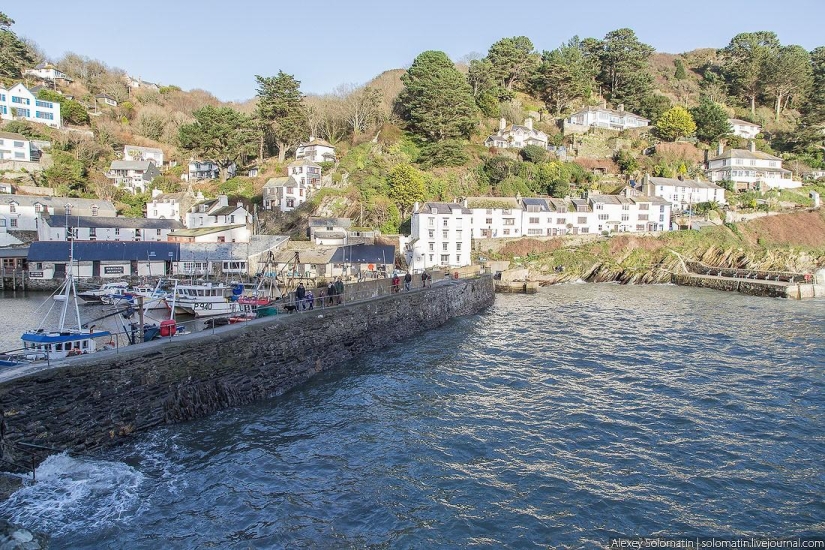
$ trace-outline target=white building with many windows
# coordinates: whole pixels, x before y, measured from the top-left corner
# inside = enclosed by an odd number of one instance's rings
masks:
[[[190,186],[186,191],[177,193],[164,193],[158,189],[152,190],[152,199],[146,203],[145,210],[145,217],[149,219],[167,219],[180,221],[183,223],[186,215],[195,204],[204,201],[204,197],[201,191],[195,193]]]
[[[801,187],[802,183],[791,178],[792,172],[782,167],[783,159],[757,150],[752,140],[747,150],[739,149],[729,149],[725,152],[720,144],[715,157],[709,159],[706,173],[710,182],[733,181],[736,190],[743,190],[760,189],[764,187],[784,189]]]
[[[333,145],[324,140],[313,137],[311,136],[309,141],[305,143],[301,143],[296,149],[296,159],[306,159],[313,162],[335,161],[335,149]]]
[[[406,255],[411,271],[416,272],[436,266],[445,267],[459,267],[471,264],[471,256],[472,212],[464,204],[454,203],[427,202],[422,204],[415,203],[411,220],[411,234]]]
[[[0,160],[6,160],[23,161],[27,162],[31,161],[31,142],[28,138],[20,134],[5,132],[0,132]]]
[[[132,145],[125,145],[123,153],[123,161],[150,161],[154,163],[156,167],[162,167],[164,162],[164,154],[162,150],[158,148],[136,146]]]
[[[93,199],[8,194],[0,197],[0,224],[11,230],[30,231],[38,231],[43,217],[51,215],[89,216],[94,217],[117,216],[115,207],[112,202]]]
[[[278,177],[269,179],[263,187],[262,191],[263,195],[263,205],[266,210],[279,210],[282,212],[288,212],[297,208],[307,200],[309,190],[305,184],[298,182],[293,176],[287,177]]]
[[[620,131],[648,126],[650,120],[624,110],[624,105],[620,104],[617,109],[610,109],[605,106],[597,107],[590,106],[574,113],[564,120],[564,134],[586,132],[592,127]]]
[[[296,181],[309,189],[318,189],[321,185],[321,166],[308,159],[304,158],[292,162],[287,166],[288,175]]]
[[[50,216],[44,216],[38,230],[38,241],[52,241],[67,240],[67,230],[71,232],[74,239],[82,241],[167,241],[170,233],[183,228],[182,224],[175,220],[153,220],[142,218],[69,216],[61,214]]]
[[[761,129],[760,125],[739,119],[730,118],[728,121],[731,126],[731,128],[733,135],[749,139],[754,139],[760,133]]]
[[[533,118],[527,117],[524,121],[524,125],[512,125],[508,127],[505,118],[500,118],[499,130],[496,134],[490,135],[485,141],[485,146],[489,147],[504,148],[515,148],[520,149],[528,145],[534,145],[546,149],[549,143],[547,134],[533,128]]]
[[[59,103],[37,99],[23,84],[16,84],[7,90],[0,85],[0,118],[7,120],[26,120],[47,125],[56,128],[61,128],[61,112]]]
[[[198,237],[205,239],[216,239],[211,242],[249,242],[251,234],[250,227],[252,216],[240,201],[230,206],[227,195],[219,195],[217,199],[205,201],[194,205],[186,215],[184,223],[186,230],[175,231],[171,236],[191,238],[197,240]],[[227,231],[223,234],[219,234],[223,230]]]
[[[693,205],[701,203],[710,203],[727,204],[725,197],[725,190],[714,183],[673,178],[651,177],[646,175],[642,182],[641,193],[645,195],[653,195],[669,201],[674,212],[687,210]]]
[[[111,180],[115,186],[126,189],[135,194],[145,192],[148,186],[160,173],[156,166],[152,161],[144,160],[114,160],[110,166],[110,170],[106,173],[106,177]]]

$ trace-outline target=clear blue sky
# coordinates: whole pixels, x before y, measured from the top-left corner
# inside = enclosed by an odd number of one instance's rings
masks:
[[[482,0],[297,0],[201,0],[140,0],[135,2],[88,0],[60,2],[60,9],[49,9],[49,2],[18,2],[1,8],[16,22],[13,31],[38,43],[50,58],[58,58],[69,51],[97,59],[149,81],[208,90],[223,100],[247,100],[255,95],[255,74],[270,76],[282,70],[301,80],[303,93],[325,93],[344,83],[364,83],[384,70],[407,67],[422,50],[442,50],[455,60],[473,51],[485,54],[490,45],[502,37],[528,35],[538,50],[552,49],[573,36],[602,38],[610,30],[625,27],[633,28],[640,40],[662,52],[677,53],[703,47],[724,47],[736,33],[763,30],[775,31],[783,44],[798,44],[809,50],[825,44],[825,0],[679,0],[610,0],[513,2]]]

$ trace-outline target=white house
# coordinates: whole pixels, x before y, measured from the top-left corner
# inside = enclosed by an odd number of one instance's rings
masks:
[[[324,140],[316,138],[311,136],[308,142],[300,144],[296,150],[296,160],[305,159],[314,162],[335,161],[335,150],[334,146]]]
[[[244,243],[249,242],[251,234],[246,225],[237,224],[231,225],[210,226],[195,228],[184,228],[173,231],[168,234],[168,239],[170,242],[191,243]]]
[[[194,181],[206,180],[219,178],[221,169],[217,163],[210,161],[201,161],[192,159],[188,165],[188,172],[182,175],[181,179],[191,182]],[[235,176],[236,172],[236,167],[235,163],[231,163],[227,170],[227,178],[231,178]]]
[[[739,119],[728,118],[728,121],[731,126],[733,135],[749,139],[754,139],[760,133],[761,129],[760,125]]]
[[[76,240],[85,241],[167,241],[169,233],[183,228],[182,224],[175,220],[153,220],[143,218],[68,216],[62,213],[50,216],[44,216],[38,230],[38,241],[57,241],[67,239],[67,229]]]
[[[50,63],[43,62],[31,69],[27,69],[22,73],[25,75],[33,76],[42,80],[47,81],[54,82],[58,80],[62,80],[66,82],[72,82],[73,80]]]
[[[98,103],[102,103],[108,106],[113,107],[117,107],[118,103],[116,99],[111,96],[107,94],[103,93],[104,94],[98,94],[94,97]]]
[[[61,128],[60,103],[37,99],[23,84],[16,84],[7,90],[0,85],[0,118],[7,120],[21,119],[43,124],[56,128]]]
[[[198,229],[208,227],[212,227],[242,225],[246,226],[251,223],[251,215],[239,200],[235,205],[230,205],[226,195],[219,195],[216,199],[208,200],[194,205],[186,214],[184,224],[187,229]],[[249,233],[247,229],[247,241]]]
[[[142,80],[139,76],[136,78],[126,74],[124,78],[128,87],[134,89],[141,89],[153,91],[159,91],[160,87],[158,84]]]
[[[524,120],[524,126],[514,124],[508,127],[504,118],[500,118],[499,130],[496,134],[489,136],[485,141],[485,146],[489,147],[504,148],[522,148],[528,145],[535,145],[546,149],[548,145],[548,136],[543,132],[533,129],[533,119],[529,117]]]
[[[31,161],[31,142],[28,138],[20,134],[5,132],[0,132],[0,160]]]
[[[147,187],[155,177],[159,176],[160,172],[152,161],[146,160],[116,160],[111,163],[109,172],[106,173],[106,177],[110,179],[115,186],[126,189],[136,194],[145,192]]]
[[[586,132],[592,127],[608,129],[620,131],[648,126],[650,120],[624,110],[624,105],[620,104],[617,109],[610,109],[604,106],[598,107],[589,106],[569,116],[564,122],[564,134]]]
[[[428,202],[423,204],[415,203],[412,214],[410,242],[406,254],[411,271],[417,272],[434,266],[451,267],[459,267],[471,264],[471,228],[472,213],[464,204]]]
[[[68,214],[72,216],[116,216],[116,210],[112,202],[92,199],[9,194],[0,197],[0,222],[4,221],[7,228],[14,230],[37,231],[44,216],[51,215]]]
[[[736,190],[743,190],[760,189],[764,187],[784,189],[801,187],[801,182],[791,180],[791,171],[782,168],[782,159],[755,149],[755,143],[751,141],[747,150],[739,149],[730,149],[723,152],[723,145],[719,145],[716,156],[708,160],[707,177],[712,182],[733,181]]]
[[[352,224],[352,219],[345,218],[310,217],[309,222],[308,235],[311,241],[320,246],[342,246],[348,244],[348,240],[349,230]]]
[[[470,228],[472,238],[503,237],[517,237],[522,236],[521,211],[521,198],[517,197],[472,197],[465,199],[463,205],[471,211],[472,221]]]
[[[288,165],[287,170],[288,175],[301,184],[308,188],[317,189],[321,186],[321,167],[311,160],[304,158],[292,162]]]
[[[308,196],[308,190],[305,184],[298,182],[293,176],[287,177],[270,178],[263,187],[263,204],[265,209],[272,210],[279,210],[283,212],[288,212],[297,208],[307,200]]]
[[[725,189],[709,182],[659,177],[650,177],[646,175],[643,180],[641,191],[643,195],[653,195],[667,200],[671,205],[673,211],[682,211],[687,210],[693,205],[700,203],[709,203],[727,204],[725,197]]]
[[[145,212],[145,217],[149,219],[164,219],[181,221],[183,223],[186,215],[195,204],[204,201],[204,196],[199,190],[196,195],[190,187],[186,191],[177,193],[164,193],[158,189],[152,190],[152,199],[146,203]]]
[[[162,150],[158,148],[144,147],[129,145],[125,145],[123,153],[123,161],[152,161],[158,168],[163,166],[164,160],[164,154]]]

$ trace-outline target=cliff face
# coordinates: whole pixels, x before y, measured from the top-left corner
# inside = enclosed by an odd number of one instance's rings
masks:
[[[615,281],[630,284],[657,283],[669,282],[672,273],[684,273],[683,260],[695,260],[711,266],[766,271],[812,272],[825,267],[825,212],[818,210],[772,216],[738,224],[710,228],[699,231],[671,232],[656,236],[614,235],[610,237],[568,242],[563,239],[546,240],[526,239],[503,245],[493,256],[497,259],[510,259],[512,268],[527,267],[531,278],[549,284],[580,279],[593,282]]]

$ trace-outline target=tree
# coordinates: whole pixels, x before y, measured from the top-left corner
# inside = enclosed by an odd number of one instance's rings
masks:
[[[723,73],[733,89],[735,93],[750,101],[751,114],[755,114],[756,102],[757,98],[763,90],[765,69],[770,58],[775,55],[779,48],[779,42],[775,33],[766,31],[760,31],[752,33],[741,33],[735,36],[728,45],[720,51],[723,61]]]
[[[296,145],[306,138],[307,118],[303,102],[303,96],[300,91],[300,83],[293,76],[280,71],[276,77],[263,77],[256,74],[258,104],[256,112],[257,117],[269,125],[278,148],[279,162],[284,162],[287,150]]]
[[[487,58],[492,65],[494,74],[506,90],[512,91],[515,83],[523,83],[538,64],[539,58],[531,41],[525,35],[511,38],[504,38],[493,44],[489,49]]]
[[[0,77],[11,78],[20,78],[24,68],[34,65],[34,58],[30,49],[10,28],[15,22],[4,13],[0,11]]]
[[[648,69],[648,60],[654,51],[652,47],[639,41],[632,29],[624,28],[607,33],[602,41],[589,40],[582,44],[590,50],[590,55],[598,59],[600,70],[598,79],[606,89],[609,99],[614,103],[623,103],[631,110],[638,108],[644,97],[648,96],[652,87],[653,78]]]
[[[654,126],[661,116],[672,107],[672,102],[664,95],[654,93],[643,98],[640,105],[636,109],[637,113],[647,118],[648,118]]]
[[[379,91],[368,86],[356,87],[352,86],[339,88],[339,93],[342,98],[343,113],[346,118],[347,123],[354,136],[365,130],[372,124],[379,122],[381,117],[380,109],[381,101],[381,96]]]
[[[221,173],[222,181],[226,181],[227,169],[232,163],[244,164],[247,158],[254,150],[255,137],[253,120],[247,116],[229,107],[218,107],[206,106],[194,112],[195,122],[183,125],[179,129],[179,143],[182,149],[214,161],[222,168]]]
[[[795,96],[799,99],[803,99],[813,81],[813,73],[810,54],[802,47],[795,45],[791,45],[780,48],[774,55],[769,57],[765,65],[765,90],[774,97],[775,111],[776,120],[778,120],[781,111],[791,98]]]
[[[674,141],[680,137],[686,137],[692,135],[696,129],[696,125],[690,113],[684,108],[678,105],[673,107],[662,115],[659,119],[656,125],[659,136],[668,141]]]
[[[527,145],[519,151],[520,157],[525,161],[535,163],[541,163],[546,161],[548,154],[546,148],[536,145]]]
[[[593,62],[593,58],[587,55],[578,37],[574,37],[567,43],[552,51],[543,51],[541,63],[531,78],[530,82],[533,93],[545,102],[548,108],[557,114],[569,106],[572,101],[589,96],[592,91],[592,86],[597,70]]]
[[[685,69],[684,64],[681,59],[674,59],[674,64],[676,68],[675,70],[674,77],[677,80],[685,80],[687,77]]]
[[[702,141],[709,143],[718,141],[732,133],[732,127],[728,120],[727,114],[721,105],[707,98],[702,98],[698,106],[690,109],[690,112],[696,124],[696,137]]]
[[[425,197],[425,190],[424,179],[421,173],[411,165],[407,164],[399,164],[393,168],[389,175],[388,181],[389,185],[389,196],[399,207],[404,217],[406,217],[406,213],[410,211],[415,202],[423,201]]]
[[[492,117],[500,116],[499,101],[512,98],[512,94],[502,87],[496,78],[495,70],[489,59],[485,58],[478,60],[471,60],[469,66],[467,80],[471,87],[473,96],[477,105],[484,115]]]
[[[633,154],[626,150],[619,150],[614,157],[614,160],[617,164],[621,172],[626,175],[630,175],[637,171],[639,167],[637,159],[633,155]]]
[[[411,131],[427,140],[440,141],[462,137],[469,137],[475,124],[477,110],[470,86],[465,78],[455,67],[445,53],[438,51],[426,51],[419,55],[401,79],[405,86],[399,97],[399,103]]]

